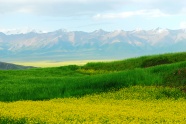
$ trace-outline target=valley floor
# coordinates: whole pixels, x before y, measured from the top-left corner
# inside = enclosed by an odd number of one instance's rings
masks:
[[[89,62],[109,62],[114,60],[75,60],[73,61],[55,61],[57,62],[53,61],[40,61],[26,62],[14,62],[14,64],[22,65],[27,66],[42,67],[56,67],[70,65],[84,65],[88,63]]]

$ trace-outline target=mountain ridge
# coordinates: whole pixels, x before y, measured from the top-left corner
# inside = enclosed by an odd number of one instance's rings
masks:
[[[34,68],[36,67],[29,66],[25,66],[13,64],[4,62],[0,62],[0,70],[20,70],[27,69]]]
[[[3,33],[0,33],[0,58],[4,61],[10,61],[23,60],[27,61],[36,60],[54,60],[58,61],[67,60],[104,59],[120,59],[139,56],[149,54],[155,54],[171,52],[178,52],[185,51],[186,49],[184,46],[186,46],[186,30],[182,29],[175,30],[156,28],[158,29],[147,30],[143,30],[139,29],[131,31],[117,30],[110,32],[102,30],[102,29],[91,32],[75,31],[69,31],[61,29],[53,32],[43,33],[31,32],[24,34],[15,34],[7,35]]]

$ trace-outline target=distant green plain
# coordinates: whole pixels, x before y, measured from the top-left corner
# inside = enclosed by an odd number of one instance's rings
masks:
[[[38,61],[26,62],[22,61],[18,62],[14,62],[14,64],[16,64],[26,66],[42,67],[57,67],[61,66],[74,65],[79,65],[81,66],[87,64],[89,62],[105,62],[114,61],[112,60],[75,60],[73,61],[63,61],[65,62],[60,61],[54,62],[56,61]]]

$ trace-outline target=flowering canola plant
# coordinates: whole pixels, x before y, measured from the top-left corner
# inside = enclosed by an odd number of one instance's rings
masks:
[[[186,100],[182,98],[177,100],[169,99],[152,100],[126,99],[121,98],[119,99],[114,99],[114,97],[117,93],[112,93],[112,92],[108,95],[113,95],[113,99],[112,97],[107,98],[105,94],[95,95],[90,95],[80,98],[74,98],[54,99],[47,101],[19,101],[6,103],[4,102],[0,102],[0,123],[26,123],[30,124],[37,123],[58,124],[62,123],[69,124],[83,124],[81,123],[88,124],[95,124],[110,123],[119,124],[132,123],[136,124],[141,123],[178,123],[182,124],[186,123]]]

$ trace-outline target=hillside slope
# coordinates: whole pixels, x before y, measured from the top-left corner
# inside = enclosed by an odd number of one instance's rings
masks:
[[[41,100],[57,98],[70,97],[79,97],[83,96],[87,94],[93,94],[97,93],[106,92],[110,90],[118,90],[121,88],[135,86],[152,86],[156,88],[162,87],[177,88],[176,92],[170,92],[165,89],[160,93],[164,95],[168,98],[178,99],[183,92],[182,96],[186,98],[186,68],[185,53],[176,53],[172,54],[168,54],[153,56],[149,56],[137,58],[129,59],[128,60],[97,64],[98,66],[92,66],[88,65],[82,66],[73,65],[57,67],[53,68],[41,68],[22,70],[16,70],[0,71],[0,90],[1,92],[0,97],[0,101],[6,101],[29,100]],[[138,62],[142,63],[147,62],[147,67],[143,64],[139,64]],[[155,62],[149,66],[149,62]],[[165,61],[154,61],[156,60],[167,60]],[[100,66],[100,70],[96,68]],[[133,65],[131,69],[130,65]],[[136,62],[138,64],[133,64]]]
[[[28,66],[24,66],[12,64],[3,62],[0,62],[0,70],[17,70],[28,69],[33,68],[35,67]]]
[[[88,63],[84,66],[82,68],[86,70],[92,69],[93,70],[100,70],[115,71],[119,71],[132,69],[139,68],[146,68],[150,67],[164,64],[168,64],[180,62],[186,61],[186,52],[179,52],[177,53],[160,54],[158,55],[144,56],[135,58],[127,59],[118,61],[106,62],[94,62]]]

